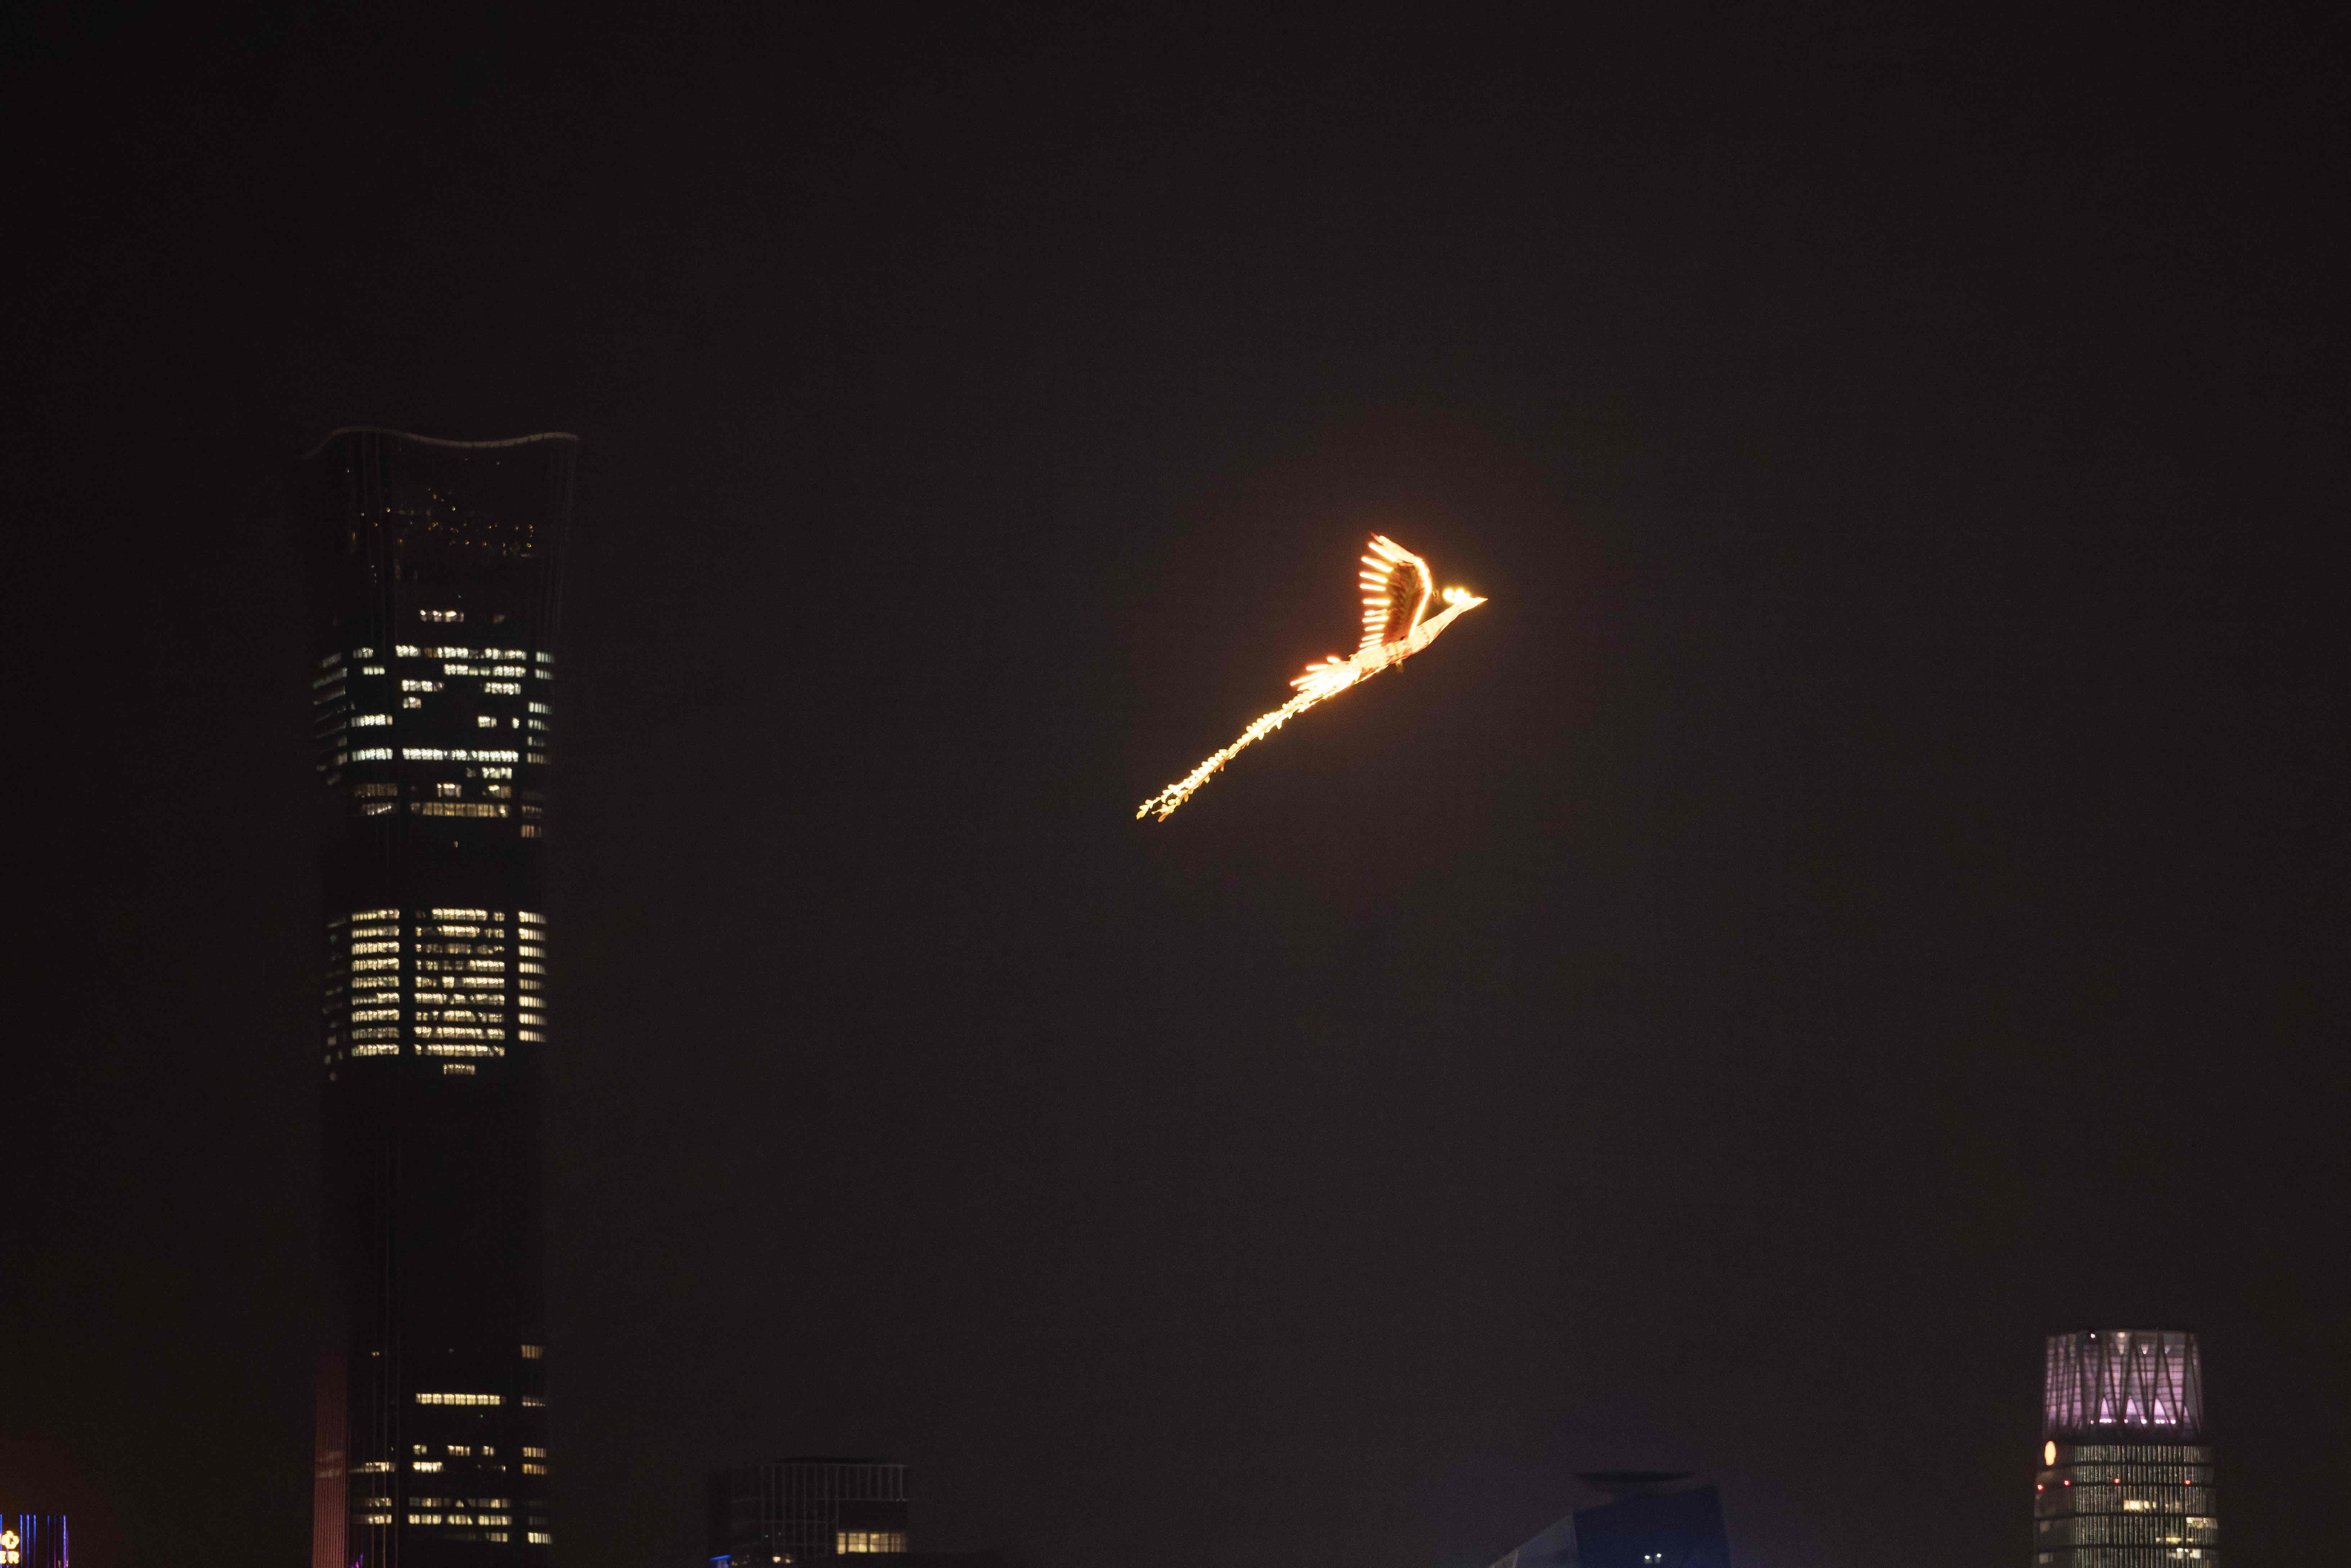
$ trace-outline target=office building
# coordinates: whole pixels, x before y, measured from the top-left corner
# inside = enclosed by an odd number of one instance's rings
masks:
[[[576,439],[558,434],[462,444],[370,428],[334,433],[302,465],[316,642],[310,680],[325,806],[322,1208],[328,1323],[319,1381],[312,1568],[432,1568],[440,1564],[542,1568],[552,1542],[541,1238],[542,1058],[554,1039],[549,992],[558,944],[544,893],[560,555],[569,516]]]
[[[1681,1472],[1612,1471],[1585,1473],[1578,1479],[1612,1497],[1609,1502],[1568,1514],[1497,1562],[1493,1568],[1729,1568],[1727,1529],[1718,1490],[1711,1485],[1682,1486],[1690,1477]]]
[[[2194,1335],[2174,1331],[2090,1331],[2053,1336],[2046,1341],[2043,1436],[2034,1494],[2034,1568],[2177,1568],[2185,1562],[2207,1568],[2219,1559],[2211,1449],[2206,1445],[2199,1352]]]
[[[713,1471],[709,1490],[709,1557],[714,1568],[799,1568],[836,1558],[863,1559],[875,1554],[903,1554],[910,1551],[904,1466],[880,1459],[802,1458]]]

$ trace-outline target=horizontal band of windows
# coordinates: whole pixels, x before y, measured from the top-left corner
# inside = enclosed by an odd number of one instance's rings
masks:
[[[356,762],[392,760],[392,749],[385,747],[356,749],[349,754],[347,760]],[[339,758],[339,762],[347,759]]]
[[[452,802],[437,801],[411,802],[410,808],[413,813],[432,817],[482,818],[504,818],[509,815],[509,808],[504,803]]]
[[[454,1026],[418,1027],[415,1032],[420,1039],[444,1040],[501,1040],[505,1038],[503,1027]]]
[[[518,754],[512,750],[506,750],[404,747],[401,748],[401,759],[411,761],[442,761],[513,763],[518,759]]]
[[[552,1538],[550,1533],[538,1531],[528,1531],[527,1540],[529,1544],[551,1544]]]
[[[547,715],[551,716],[551,705],[531,700],[528,705],[528,711],[533,714]]]
[[[547,1043],[547,1038],[545,1034],[530,1030],[521,1030],[517,1031],[519,1040],[528,1042]]]
[[[425,1406],[499,1406],[504,1404],[505,1396],[497,1394],[481,1393],[429,1393],[420,1392],[414,1395],[415,1403]]]
[[[476,1075],[476,1068],[474,1064],[460,1062],[443,1062],[442,1067],[443,1075]]]
[[[367,1044],[353,1046],[349,1052],[350,1057],[357,1058],[396,1055],[398,1051],[397,1044]]]
[[[485,693],[490,695],[520,695],[522,689],[518,682],[507,681],[485,681],[483,687]]]
[[[525,1461],[521,1467],[522,1474],[544,1476],[549,1473],[548,1467],[543,1463],[533,1461]]]
[[[401,949],[398,941],[355,941],[351,945],[351,952],[355,955],[369,955],[391,952],[395,953]]]
[[[354,727],[390,726],[393,721],[392,716],[387,713],[356,715],[350,718],[350,724]]]
[[[544,1408],[546,1402],[543,1397],[528,1395],[524,1395],[519,1397],[518,1403],[525,1407]]]
[[[397,1021],[400,1015],[399,1009],[394,1007],[387,1009],[361,1009],[353,1010],[350,1016],[354,1023],[366,1023],[381,1021]]]
[[[517,963],[516,967],[519,972],[526,974],[543,975],[546,971],[543,966],[535,962],[523,961]]]
[[[542,914],[525,910],[517,911],[517,917],[521,923],[543,925],[548,924],[547,917]]]
[[[396,1040],[399,1037],[399,1030],[393,1027],[371,1026],[367,1028],[353,1030],[352,1036],[353,1040]]]
[[[421,1055],[431,1057],[493,1057],[505,1055],[503,1047],[475,1042],[444,1042],[420,1045],[417,1049]]]

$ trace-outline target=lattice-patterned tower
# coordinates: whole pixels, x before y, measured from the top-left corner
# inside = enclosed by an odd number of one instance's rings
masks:
[[[2208,1568],[2219,1560],[2211,1449],[2206,1445],[2200,1359],[2194,1335],[2172,1331],[2092,1331],[2050,1337],[2046,1348],[2043,1446],[2035,1491],[2035,1568]]]
[[[306,460],[318,653],[312,674],[319,767],[332,808],[325,868],[323,1243],[329,1313],[319,1385],[313,1568],[544,1568],[549,1554],[540,1159],[550,939],[543,887],[559,553],[569,517],[575,438],[559,434],[486,443],[450,443],[374,429],[333,434]]]

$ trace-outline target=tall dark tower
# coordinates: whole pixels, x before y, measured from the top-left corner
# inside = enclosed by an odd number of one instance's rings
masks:
[[[549,1555],[540,1159],[550,939],[543,876],[560,553],[569,519],[576,438],[559,434],[461,444],[373,429],[338,430],[305,460],[317,655],[312,674],[319,768],[332,809],[325,858],[323,1240],[329,1312],[319,1385],[313,1568],[543,1568]]]
[[[2219,1557],[2211,1450],[2206,1444],[2199,1353],[2194,1335],[2176,1331],[2095,1331],[2052,1336],[2046,1341],[2043,1444],[2035,1492],[2035,1568],[2178,1568],[2184,1563],[2211,1568]]]

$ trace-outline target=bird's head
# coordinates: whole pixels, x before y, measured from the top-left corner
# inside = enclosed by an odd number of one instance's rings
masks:
[[[1483,597],[1471,594],[1467,590],[1456,587],[1444,590],[1442,595],[1443,601],[1450,607],[1465,610],[1474,607],[1486,601]]]

